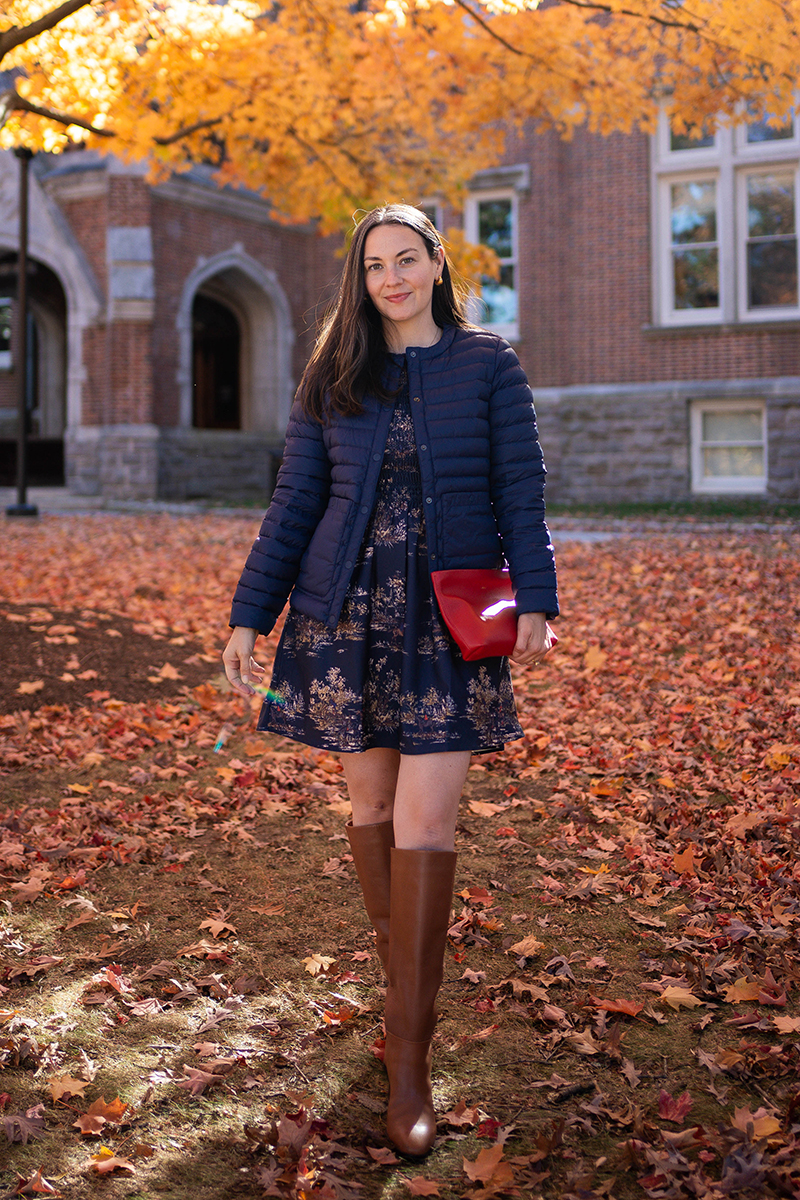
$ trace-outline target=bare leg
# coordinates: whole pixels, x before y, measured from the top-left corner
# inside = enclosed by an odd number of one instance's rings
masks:
[[[386,748],[374,748],[361,753],[344,753],[340,754],[353,813],[353,826],[376,824],[392,820],[401,757],[398,751]]]
[[[395,844],[399,849],[454,851],[455,829],[460,798],[469,767],[471,755],[467,750],[419,755],[402,755],[400,759],[395,797],[394,814]]]

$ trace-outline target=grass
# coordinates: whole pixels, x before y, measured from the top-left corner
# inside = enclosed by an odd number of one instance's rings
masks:
[[[706,521],[730,520],[773,523],[800,520],[800,503],[773,501],[758,498],[718,496],[669,501],[637,501],[598,503],[548,503],[548,514],[553,517],[566,517],[599,519],[652,518],[680,517]]]

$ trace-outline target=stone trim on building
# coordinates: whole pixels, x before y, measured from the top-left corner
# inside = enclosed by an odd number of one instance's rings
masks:
[[[291,357],[295,339],[290,305],[276,274],[246,253],[240,243],[235,243],[230,249],[207,259],[202,257],[184,282],[176,322],[179,344],[179,362],[176,379],[179,390],[179,426],[184,429],[192,427],[192,306],[196,295],[201,290],[231,307],[239,318],[242,331],[242,395],[245,400],[242,424],[244,432],[262,433],[281,438],[287,424],[294,388],[291,372]]]

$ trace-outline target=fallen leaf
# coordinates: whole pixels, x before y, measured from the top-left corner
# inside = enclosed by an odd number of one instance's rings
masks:
[[[780,1033],[786,1034],[800,1033],[800,1017],[793,1018],[786,1016],[777,1016],[772,1018],[773,1023]]]
[[[392,1165],[401,1161],[388,1147],[375,1148],[373,1147],[367,1147],[367,1152],[374,1161],[383,1165]]]
[[[133,1163],[126,1159],[118,1157],[112,1154],[100,1154],[93,1157],[88,1164],[89,1168],[100,1174],[110,1174],[118,1170],[127,1171],[135,1174],[136,1168]]]
[[[725,989],[725,999],[732,1004],[741,1001],[748,1001],[757,1000],[761,990],[761,985],[756,982],[749,982],[743,976],[735,981]]]
[[[534,957],[546,946],[533,935],[528,935],[523,939],[510,947],[508,953],[523,957]],[[517,965],[522,967],[522,964]]]
[[[584,666],[587,672],[592,673],[603,668],[607,661],[607,654],[597,646],[593,645],[586,650],[584,657]]]
[[[235,926],[228,922],[224,917],[218,916],[212,916],[202,921],[199,927],[201,929],[208,929],[211,933],[213,937],[218,938],[224,935],[226,931],[235,935],[237,931]]]
[[[503,1144],[497,1143],[493,1146],[482,1149],[474,1162],[465,1158],[462,1160],[464,1172],[472,1182],[491,1183],[496,1186],[513,1182],[513,1169],[507,1161],[503,1159]]]
[[[778,1132],[781,1128],[781,1123],[774,1114],[761,1106],[754,1114],[746,1107],[735,1109],[731,1123],[734,1128],[746,1133],[751,1124],[753,1128],[753,1135],[757,1138],[767,1137]]]
[[[661,1089],[658,1100],[659,1117],[674,1123],[682,1124],[692,1107],[693,1101],[688,1091],[684,1091],[679,1098],[673,1098],[666,1090]]]
[[[10,1114],[1,1118],[6,1136],[9,1142],[27,1144],[29,1140],[44,1137],[45,1133],[44,1104],[39,1104],[29,1109],[24,1113]]]
[[[679,874],[688,874],[695,877],[697,873],[694,855],[694,847],[690,844],[682,853],[673,855],[673,866],[675,871]]]
[[[84,1114],[73,1122],[73,1127],[78,1128],[83,1136],[99,1136],[106,1124],[105,1118],[97,1115]]]
[[[683,1008],[692,1009],[704,1003],[692,993],[689,989],[673,986],[669,986],[659,995],[659,1000],[667,1004],[676,1010]]]
[[[319,954],[313,954],[302,959],[306,971],[313,976],[326,973],[336,960],[335,958]]]
[[[412,1178],[401,1177],[403,1183],[409,1190],[412,1195],[417,1196],[440,1196],[439,1184],[420,1176]]]
[[[29,1196],[42,1194],[57,1196],[61,1195],[54,1186],[42,1176],[41,1167],[28,1178],[18,1176],[16,1188],[11,1195],[16,1196]]]
[[[21,681],[16,689],[16,693],[24,695],[33,694],[43,689],[45,685],[43,680],[37,680],[33,681]]]
[[[210,1087],[224,1082],[225,1074],[219,1074],[215,1072],[209,1072],[183,1065],[184,1077],[176,1082],[176,1086],[188,1091],[191,1095],[196,1096],[202,1094],[206,1087]]]
[[[642,1011],[645,1006],[641,1003],[625,1000],[613,1000],[605,998],[601,999],[592,995],[590,998],[594,1006],[604,1011],[619,1013],[635,1017]]]
[[[76,1079],[66,1076],[57,1077],[55,1076],[47,1079],[49,1085],[52,1098],[57,1101],[66,1097],[77,1096],[82,1097],[87,1086],[89,1086],[88,1081]]]

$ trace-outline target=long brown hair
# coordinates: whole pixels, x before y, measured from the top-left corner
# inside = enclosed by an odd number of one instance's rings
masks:
[[[361,412],[363,397],[368,393],[384,401],[392,398],[383,379],[387,352],[381,317],[367,293],[363,260],[365,239],[372,229],[381,224],[405,225],[421,237],[432,260],[443,247],[438,232],[424,213],[411,205],[391,204],[376,208],[365,215],[353,230],[335,300],[326,316],[312,355],[302,377],[297,395],[304,412],[323,422],[331,412],[353,416]],[[433,287],[432,316],[437,326],[470,327],[465,312],[464,289],[455,286],[447,260],[444,255],[440,285]]]

